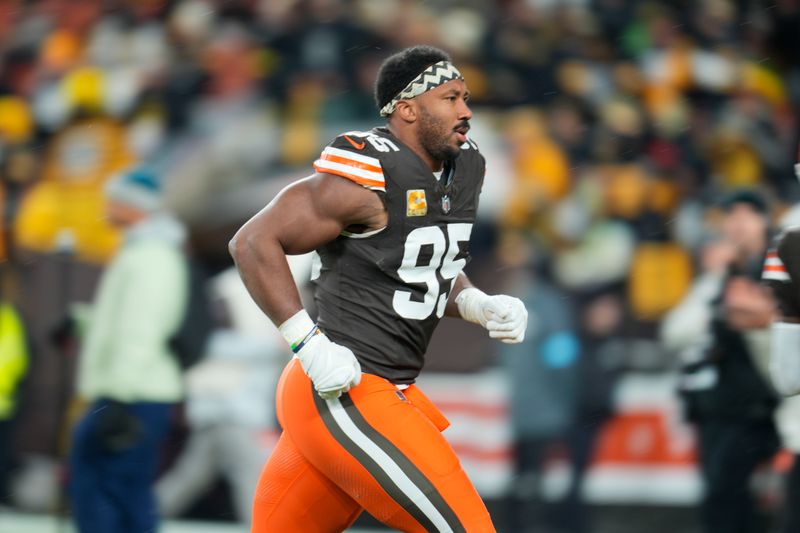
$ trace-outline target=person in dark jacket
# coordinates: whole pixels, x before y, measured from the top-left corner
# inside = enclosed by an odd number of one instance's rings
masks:
[[[750,533],[758,530],[755,505],[749,489],[750,479],[757,467],[777,451],[779,444],[773,417],[778,400],[765,375],[766,345],[757,339],[769,326],[775,311],[774,301],[759,280],[769,238],[767,208],[764,200],[753,191],[737,191],[723,201],[722,240],[708,245],[705,256],[705,272],[682,304],[667,317],[664,326],[665,342],[679,348],[681,336],[690,338],[688,331],[698,327],[697,338],[682,347],[684,368],[681,386],[686,403],[688,417],[697,429],[701,472],[706,486],[701,509],[704,530],[709,533]],[[680,326],[694,321],[694,326],[685,329]]]

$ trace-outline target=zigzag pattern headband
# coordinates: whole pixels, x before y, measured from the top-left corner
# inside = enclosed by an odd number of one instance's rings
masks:
[[[447,61],[440,61],[430,66],[414,79],[389,102],[381,108],[380,115],[384,117],[391,115],[394,111],[398,102],[416,97],[445,83],[457,79],[464,80],[459,70],[451,63]]]

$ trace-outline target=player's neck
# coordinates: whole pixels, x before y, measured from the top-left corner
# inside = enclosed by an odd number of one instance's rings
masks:
[[[388,122],[387,127],[393,135],[410,149],[419,157],[420,157],[433,172],[437,172],[443,169],[444,162],[434,158],[427,152],[419,141],[416,133],[409,128],[399,127]]]

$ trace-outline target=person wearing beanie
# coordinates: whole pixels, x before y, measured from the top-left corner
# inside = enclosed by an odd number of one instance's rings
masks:
[[[115,176],[106,183],[105,194],[109,206],[121,204],[145,213],[152,213],[162,210],[161,186],[152,172],[144,169],[134,169]]]
[[[181,368],[168,343],[181,323],[187,300],[188,271],[183,249],[186,229],[163,207],[159,181],[149,170],[132,169],[110,179],[105,189],[107,219],[124,231],[123,243],[102,275],[89,315],[78,366],[77,392],[88,404],[87,410],[74,429],[70,457],[69,493],[79,533],[138,533],[157,530],[157,512],[153,489],[160,445],[167,433],[172,408],[183,396]]]

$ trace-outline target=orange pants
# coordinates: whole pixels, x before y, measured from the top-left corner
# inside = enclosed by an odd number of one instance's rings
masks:
[[[388,526],[406,532],[453,532],[486,533],[495,531],[488,511],[463,470],[457,457],[440,432],[449,424],[435,406],[413,385],[401,392],[389,381],[374,375],[364,374],[360,384],[338,399],[324,401],[317,394],[295,358],[286,367],[278,385],[277,412],[284,432],[262,472],[255,495],[252,533],[330,533],[344,531],[364,509]]]

